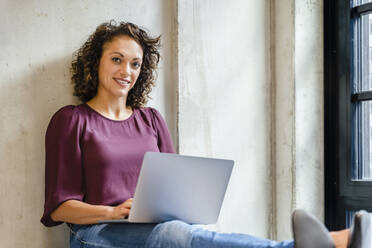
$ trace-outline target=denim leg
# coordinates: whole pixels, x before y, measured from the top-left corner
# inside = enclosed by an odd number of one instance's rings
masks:
[[[171,221],[155,225],[157,224],[132,224],[128,223],[112,224],[84,225],[73,225],[70,227],[71,231],[70,236],[70,248],[113,248],[126,247],[171,248],[188,248],[231,247],[238,248],[242,247],[249,248],[294,248],[293,241],[288,241],[278,242],[260,238],[244,234],[229,234],[213,232],[190,225],[180,221]]]
[[[150,234],[154,228],[156,224],[143,224],[121,223],[117,223],[113,224],[108,224],[86,225],[72,225],[70,228],[70,248],[119,248],[123,247],[134,248],[144,247],[147,239]]]
[[[190,248],[192,239],[192,232],[198,228],[191,225],[185,223],[181,221],[176,220],[162,223],[157,225],[152,232],[149,237],[146,243],[146,248]]]
[[[206,230],[202,229],[198,229],[192,232],[192,237],[191,248],[208,248],[212,247],[217,248],[253,248],[294,248],[294,241],[285,241],[279,242],[266,239],[260,238],[245,234],[227,233],[221,233],[213,232]]]
[[[180,221],[170,221],[157,225],[147,240],[146,247],[151,248],[211,248],[209,247],[226,248],[231,247],[238,248],[242,247],[247,248],[293,248],[294,245],[293,241],[288,241],[278,242],[255,237],[250,235],[233,233],[229,234],[213,232],[190,225]]]

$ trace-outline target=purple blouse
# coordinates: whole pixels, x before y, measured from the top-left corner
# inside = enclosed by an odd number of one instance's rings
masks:
[[[175,153],[171,137],[166,124],[159,112],[153,108],[148,107],[133,109],[133,113],[128,119],[120,121],[108,119],[94,110],[86,104],[65,106],[55,113],[50,122],[46,134],[46,142],[45,201],[44,213],[40,221],[46,226],[53,226],[63,223],[53,221],[50,215],[62,202],[73,199],[96,205],[109,205],[114,206],[122,203],[129,198],[133,197],[141,166],[145,152],[150,151],[158,152]]]

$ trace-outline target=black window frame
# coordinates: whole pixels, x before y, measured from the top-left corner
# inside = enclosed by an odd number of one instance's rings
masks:
[[[352,180],[351,160],[352,152],[352,104],[354,103],[372,99],[372,91],[354,94],[351,91],[352,53],[352,33],[351,20],[362,14],[372,13],[372,3],[366,4],[350,9],[350,0],[324,0],[324,76],[325,132],[324,148],[325,150],[325,218],[326,226],[331,230],[336,230],[345,228],[348,221],[346,211],[355,211],[361,209],[372,211],[372,181],[360,181]]]

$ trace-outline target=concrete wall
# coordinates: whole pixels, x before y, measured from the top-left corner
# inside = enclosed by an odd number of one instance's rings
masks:
[[[3,247],[67,247],[68,233],[65,226],[49,229],[42,227],[39,221],[43,209],[44,177],[44,133],[50,117],[62,105],[78,103],[72,94],[68,71],[72,52],[76,50],[99,23],[112,19],[130,21],[146,27],[155,35],[163,34],[162,62],[156,87],[152,93],[153,99],[149,104],[159,109],[166,118],[179,153],[234,159],[236,164],[218,224],[209,228],[225,232],[242,232],[264,237],[283,239],[291,238],[289,213],[296,207],[302,207],[323,218],[323,89],[322,0],[281,0],[273,1],[235,0],[230,2],[215,0],[91,1],[27,1],[3,0],[0,18],[0,42],[2,49],[0,56],[0,136],[0,238]]]
[[[173,136],[176,137],[176,105],[167,103],[175,102],[174,65],[172,46],[175,5],[173,0],[107,1],[91,1],[87,0],[73,1],[49,1],[45,0],[31,1],[3,0],[1,4],[0,27],[1,32],[0,41],[2,51],[0,55],[0,132],[0,233],[1,247],[38,247],[68,247],[68,233],[64,225],[56,228],[47,229],[40,224],[39,220],[43,210],[44,190],[44,134],[51,115],[62,106],[78,102],[72,95],[72,89],[69,79],[69,68],[72,53],[84,42],[97,25],[110,19],[131,21],[147,28],[155,35],[163,34],[162,62],[156,88],[152,94],[153,100],[150,105],[157,107],[166,117]]]
[[[271,228],[270,221],[272,190],[270,162],[270,104],[270,73],[269,48],[270,42],[268,1],[238,0],[229,2],[209,0],[205,1],[185,1],[179,1],[178,10],[179,34],[178,58],[179,72],[179,140],[180,153],[234,159],[236,163],[217,229],[228,232],[242,232],[265,237]]]
[[[275,113],[275,139],[273,163],[276,172],[275,201],[275,222],[276,232],[274,237],[280,240],[291,238],[290,219],[292,211],[297,208],[303,208],[314,214],[320,219],[324,220],[324,150],[323,146],[324,140],[323,65],[323,2],[318,0],[306,1],[283,0],[275,1],[274,12],[274,69]]]
[[[233,1],[227,4],[223,1],[194,1],[180,0],[178,8],[179,34],[178,66],[179,76],[179,145],[181,153],[234,159],[236,164],[218,224],[212,228],[224,232],[240,232],[282,240],[291,238],[290,216],[295,208],[304,208],[322,219],[324,210],[323,165],[323,40],[322,0],[304,1],[287,0],[273,1]]]

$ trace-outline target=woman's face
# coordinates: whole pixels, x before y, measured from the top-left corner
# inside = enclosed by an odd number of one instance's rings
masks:
[[[99,83],[98,88],[98,94],[104,93],[111,97],[120,98],[128,95],[129,90],[133,87],[140,73],[143,55],[142,47],[131,37],[124,35],[115,38],[103,46],[103,52],[99,63],[98,74]]]

